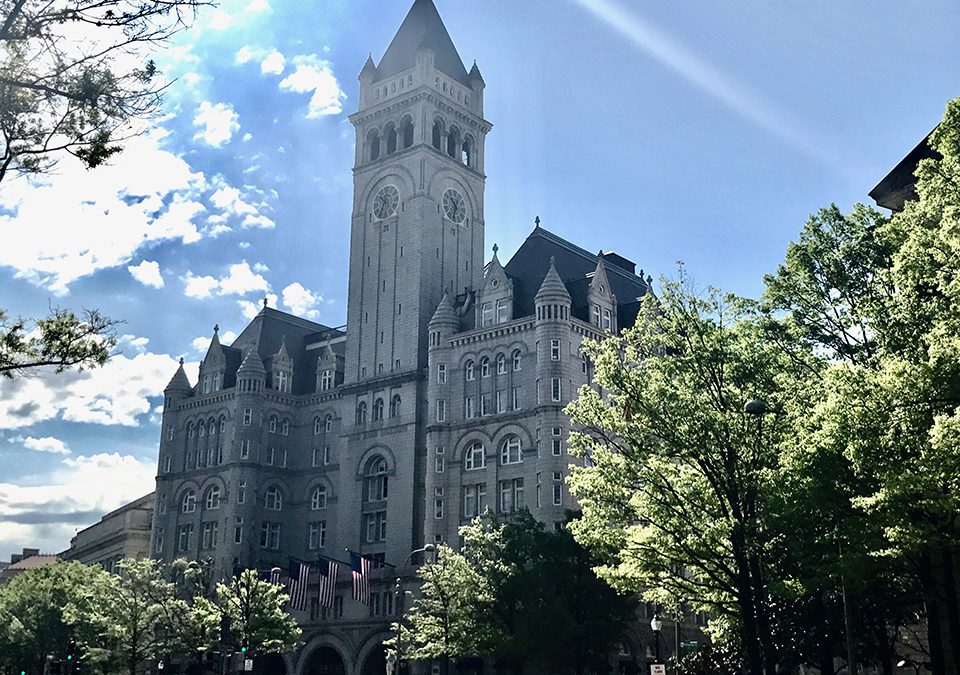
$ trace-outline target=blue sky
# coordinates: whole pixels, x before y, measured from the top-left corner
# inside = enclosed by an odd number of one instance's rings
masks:
[[[0,188],[0,306],[17,315],[40,316],[49,306],[96,307],[123,321],[120,354],[101,372],[0,382],[0,557],[25,544],[61,551],[76,528],[92,523],[99,514],[151,489],[158,438],[159,395],[182,354],[194,370],[216,322],[225,336],[239,332],[264,295],[277,307],[332,325],[344,324],[354,136],[347,116],[357,108],[357,75],[369,51],[379,60],[410,5],[406,0],[225,0],[156,58],[171,79],[162,118],[110,166],[88,173],[67,160],[43,186],[8,180]],[[487,141],[486,242],[510,256],[540,216],[545,227],[590,250],[616,250],[656,277],[671,274],[681,258],[698,282],[754,296],[810,213],[833,202],[848,210],[937,123],[948,99],[960,94],[960,4],[950,1],[884,3],[819,1],[643,2],[636,0],[435,0],[468,69],[475,58],[486,80],[486,116],[495,126]]]

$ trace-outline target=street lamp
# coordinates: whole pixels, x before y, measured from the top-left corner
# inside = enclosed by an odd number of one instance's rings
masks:
[[[427,543],[421,548],[413,550],[409,553],[403,563],[398,569],[398,576],[395,581],[395,598],[394,611],[399,613],[402,596],[402,581],[403,573],[406,568],[415,554],[419,553],[436,552],[436,546],[431,543]],[[402,613],[397,617],[396,626],[395,645],[394,652],[388,655],[386,669],[387,675],[391,675],[395,666],[397,674],[399,673],[400,665],[400,649]],[[388,657],[394,656],[392,660]]]
[[[650,625],[655,637],[655,662],[660,663],[660,634],[662,627],[662,622],[656,614],[651,621]]]

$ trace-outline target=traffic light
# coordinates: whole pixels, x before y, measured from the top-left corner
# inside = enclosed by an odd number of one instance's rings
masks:
[[[241,644],[241,653],[246,653],[248,650],[248,642],[247,638],[243,638]]]
[[[225,613],[221,615],[220,624],[220,640],[221,644],[226,644],[229,640],[231,625],[231,617]]]

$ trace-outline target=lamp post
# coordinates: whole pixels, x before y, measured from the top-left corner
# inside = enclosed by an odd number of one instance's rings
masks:
[[[403,595],[402,580],[403,574],[413,556],[419,553],[436,552],[436,547],[434,544],[428,543],[421,548],[413,550],[409,553],[400,567],[398,567],[398,576],[395,581],[395,602],[394,611],[399,613]],[[400,667],[400,649],[402,613],[397,618],[396,624],[395,647],[392,655],[394,658],[390,659],[388,654],[386,669],[387,675],[392,675],[394,667],[398,675]]]
[[[651,619],[650,625],[655,637],[655,662],[659,663],[661,658],[660,649],[660,634],[662,627],[662,622],[657,614]]]

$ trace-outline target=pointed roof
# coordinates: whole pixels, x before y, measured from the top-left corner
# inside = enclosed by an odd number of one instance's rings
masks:
[[[288,363],[291,361],[289,353],[286,346],[286,336],[282,334],[281,339],[280,348],[273,358],[273,363]]]
[[[456,49],[432,0],[415,0],[411,8],[377,67],[376,81],[387,79],[414,66],[416,53],[422,47],[428,47],[434,51],[434,63],[437,69],[466,86],[470,85],[468,74]]]
[[[474,80],[474,79],[479,80],[482,84],[484,81],[477,64],[475,60],[471,69],[468,75],[469,79]]]
[[[179,367],[164,390],[164,393],[179,391],[191,391],[192,387],[186,374],[184,368],[184,361],[182,357],[179,363]]]
[[[557,299],[564,300],[570,303],[571,297],[565,285],[557,272],[555,264],[555,259],[551,257],[548,271],[535,297],[535,302]]]
[[[255,346],[249,349],[240,366],[237,372],[238,376],[243,375],[254,376],[258,375],[265,376],[266,372],[261,358]]]
[[[610,285],[606,272],[605,256],[601,250],[597,257],[597,265],[590,280],[589,287],[590,292],[613,298],[615,301],[615,296]]]
[[[376,67],[374,62],[372,58],[372,54],[368,54],[368,58],[365,63],[362,69],[360,74],[361,76],[367,73],[372,71],[376,71]]]
[[[459,319],[446,291],[444,293],[440,302],[428,325],[440,325],[444,324],[458,326],[459,324]]]
[[[225,363],[225,354],[218,337],[219,326],[215,325],[212,339],[202,363],[206,366],[216,363]]]

